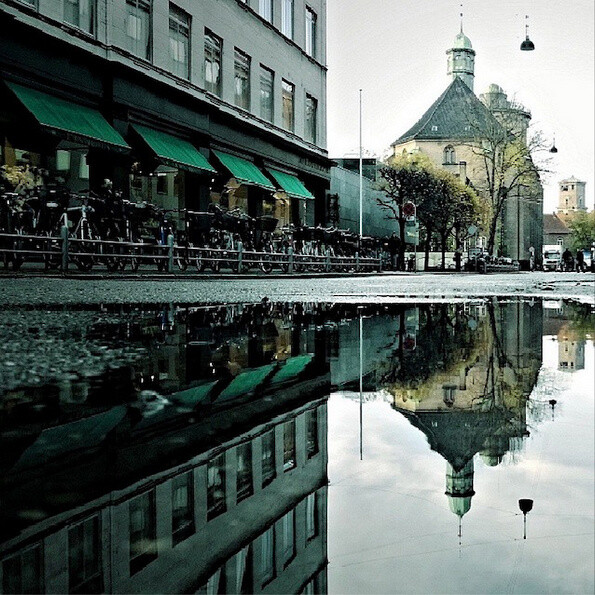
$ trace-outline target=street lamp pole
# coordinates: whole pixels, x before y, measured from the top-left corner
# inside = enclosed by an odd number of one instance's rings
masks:
[[[361,251],[361,238],[363,234],[363,177],[362,132],[362,88],[359,91],[359,225],[360,247]]]

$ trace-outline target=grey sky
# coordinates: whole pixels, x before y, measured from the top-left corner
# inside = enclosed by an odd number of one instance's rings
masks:
[[[594,184],[594,2],[590,0],[468,0],[463,4],[465,34],[469,37],[476,52],[475,77],[475,94],[483,93],[490,83],[496,83],[533,113],[532,124],[549,138],[555,137],[558,152],[552,164],[554,171],[545,181],[545,211],[550,213],[557,204],[558,181],[572,175],[587,182],[587,207],[593,208]],[[358,89],[363,88],[363,148],[381,156],[386,153],[390,144],[417,120],[450,83],[446,73],[446,54],[459,30],[460,1],[446,0],[328,0],[328,144],[331,158],[358,150]],[[537,49],[532,52],[521,52],[519,47],[524,37],[525,14],[529,14],[529,34]]]

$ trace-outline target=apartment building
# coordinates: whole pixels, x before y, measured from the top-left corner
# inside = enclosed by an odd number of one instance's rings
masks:
[[[57,180],[73,191],[100,187],[107,178],[131,200],[147,200],[165,208],[205,210],[211,202],[243,209],[252,215],[273,214],[283,222],[323,221],[331,168],[326,149],[326,0],[61,0],[4,0],[0,5],[0,95],[3,107],[0,117],[1,164],[25,173],[31,186]]]

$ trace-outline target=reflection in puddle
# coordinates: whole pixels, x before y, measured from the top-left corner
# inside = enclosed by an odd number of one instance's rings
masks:
[[[561,410],[554,375],[584,370],[586,341],[593,336],[593,317],[578,306],[497,300],[477,303],[402,305],[274,304],[107,310],[72,313],[51,312],[47,326],[22,331],[27,348],[36,354],[43,377],[27,374],[14,351],[2,392],[2,509],[1,528],[2,592],[76,592],[322,593],[352,591],[387,592],[385,583],[352,582],[341,564],[326,566],[348,542],[352,551],[363,551],[377,507],[362,507],[359,496],[329,498],[327,471],[370,462],[377,482],[384,478],[377,452],[399,457],[393,473],[404,478],[421,460],[424,470],[434,465],[415,433],[447,463],[442,486],[428,482],[421,488],[445,499],[458,520],[458,543],[462,540],[462,518],[485,501],[476,491],[477,455],[487,469],[515,460],[538,428]],[[423,591],[424,580],[384,571],[394,591]],[[559,369],[544,373],[543,335],[556,342]],[[350,403],[356,405],[359,422],[356,445],[345,443]],[[424,524],[426,516],[408,502],[409,522]],[[74,319],[78,330],[71,344],[64,340],[65,328],[73,328]],[[387,541],[387,527],[374,533],[378,543]],[[53,353],[46,348],[56,336],[62,345]],[[73,362],[73,344],[87,355]],[[15,315],[9,333],[18,333],[19,315]],[[367,421],[378,405],[381,417]],[[368,503],[371,492],[362,485]],[[535,509],[545,505],[536,498]]]

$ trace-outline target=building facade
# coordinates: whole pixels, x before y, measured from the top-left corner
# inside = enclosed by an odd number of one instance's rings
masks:
[[[3,110],[0,117],[1,165],[30,169],[35,180],[58,179],[74,192],[100,187],[106,178],[130,200],[147,200],[165,208],[205,210],[212,201],[247,211],[252,215],[273,214],[282,222],[323,220],[330,175],[326,147],[326,0],[198,0],[8,0],[0,5],[0,79]]]

